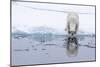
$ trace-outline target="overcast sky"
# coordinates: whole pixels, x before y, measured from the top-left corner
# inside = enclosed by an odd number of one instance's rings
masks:
[[[46,26],[56,29],[56,30],[64,32],[65,27],[67,22],[67,16],[68,12],[77,12],[79,16],[79,30],[81,31],[93,33],[95,32],[95,8],[91,6],[84,6],[68,5],[53,4],[37,3],[30,3],[24,2],[26,3],[22,2],[13,2],[12,5],[12,27],[15,28],[25,31],[30,31],[28,30],[34,27],[45,26]],[[43,10],[28,8],[30,7],[44,9],[55,10],[60,11],[64,11],[67,13],[53,11]],[[29,7],[26,7],[27,6]]]

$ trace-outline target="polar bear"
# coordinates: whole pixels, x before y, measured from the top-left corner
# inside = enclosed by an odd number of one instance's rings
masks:
[[[66,26],[65,31],[67,31],[69,35],[73,36],[73,35],[77,34],[79,23],[79,17],[77,13],[75,12],[69,12],[67,18],[67,22]]]

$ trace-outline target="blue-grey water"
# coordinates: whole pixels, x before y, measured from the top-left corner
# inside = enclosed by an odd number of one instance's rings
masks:
[[[75,37],[77,37],[78,47],[74,56],[74,53],[72,53],[73,55],[70,54],[70,51],[68,54],[67,46],[68,36],[64,35],[54,35],[48,34],[50,35],[44,34],[46,35],[42,35],[36,34],[38,35],[33,34],[35,35],[27,35],[23,36],[25,35],[21,36],[17,35],[12,35],[12,65],[23,65],[36,64],[40,64],[55,63],[71,62],[84,61],[91,61],[95,60],[95,35],[79,35]]]

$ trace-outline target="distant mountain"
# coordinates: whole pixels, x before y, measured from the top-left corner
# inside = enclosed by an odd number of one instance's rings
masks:
[[[80,34],[84,34],[86,33],[82,31],[78,31],[77,34],[80,35]]]
[[[23,31],[18,30],[14,32],[12,33],[14,34],[27,34],[27,33]]]
[[[16,29],[12,30],[12,33],[15,34],[27,34],[27,32],[22,31],[18,29]]]
[[[29,31],[33,34],[37,33],[44,34],[57,34],[57,31],[55,29],[44,26],[39,26],[41,27],[35,27],[31,29],[33,30]]]
[[[82,31],[78,31],[78,33],[76,34],[81,35],[94,35],[95,33],[86,32]]]
[[[13,37],[18,39],[21,38],[27,37],[29,34],[26,32],[22,31],[18,29],[13,29],[12,31],[12,35]]]
[[[34,27],[29,29],[28,32],[26,32],[23,30],[18,29],[14,27],[12,30],[12,33],[15,34],[23,34],[21,35],[26,34],[39,34],[37,35],[41,34],[45,34],[56,35],[64,35],[69,34],[67,32],[63,31],[56,30],[56,29],[45,26],[40,26],[38,27]],[[82,35],[93,34],[93,33],[84,32],[82,31],[78,31],[77,33],[78,35]]]

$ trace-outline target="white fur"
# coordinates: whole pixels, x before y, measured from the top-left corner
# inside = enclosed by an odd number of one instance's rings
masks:
[[[77,34],[79,22],[79,18],[78,14],[74,12],[69,12],[71,13],[68,13],[67,19],[67,23],[65,31],[68,31],[68,33],[70,32],[74,33],[72,32],[76,32]]]

